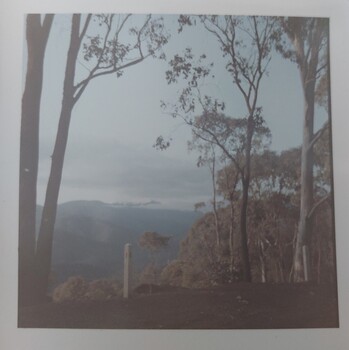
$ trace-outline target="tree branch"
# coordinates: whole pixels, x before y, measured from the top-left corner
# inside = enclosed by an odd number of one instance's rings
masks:
[[[55,14],[46,14],[44,18],[43,25],[42,23],[42,28],[45,34],[46,32],[47,34],[47,36],[49,32],[49,28],[51,27],[53,21],[54,15]]]
[[[110,34],[111,28],[111,24],[113,16],[111,14],[110,23],[105,22],[108,28],[104,39],[103,48],[97,62],[93,68],[90,72],[89,75],[74,87],[75,91],[77,91],[81,86],[83,91],[85,88],[84,85],[88,85],[89,81],[93,79],[93,77],[98,70],[101,69],[100,64],[106,49],[106,46],[108,38]],[[92,17],[88,17],[85,23],[84,29],[79,38],[81,45],[83,38],[82,34],[84,33],[85,36],[85,34],[87,29],[88,23]],[[79,94],[80,90],[78,93]]]
[[[74,104],[78,100],[87,86],[90,81],[98,77],[105,75],[116,73],[116,72],[124,69],[137,64],[144,60],[144,59],[148,57],[148,55],[141,58],[137,59],[122,66],[108,70],[103,71],[99,73],[97,73],[84,80],[84,84],[83,85],[79,84],[80,88],[77,93],[74,97]]]
[[[314,214],[320,205],[324,203],[324,202],[330,198],[330,193],[329,193],[323,197],[317,202],[315,203],[309,212],[307,216],[308,221],[310,218],[311,220],[311,218]]]
[[[80,46],[83,39],[87,31],[92,15],[93,14],[88,14],[84,24],[83,28],[79,37],[79,46]]]
[[[98,77],[105,75],[112,74],[139,63],[150,56],[151,56],[151,51],[145,56],[142,51],[141,39],[141,35],[149,23],[151,16],[150,14],[139,31],[137,35],[137,42],[134,48],[138,50],[139,56],[132,59],[128,62],[122,65],[117,66],[117,61],[114,56],[114,62],[106,66],[101,66],[102,59],[105,52],[107,48],[108,39],[110,35],[112,27],[112,23],[114,15],[111,16],[108,24],[106,21],[107,29],[105,36],[102,49],[99,57],[97,62],[94,67],[86,78],[82,80],[74,87],[76,93],[74,97],[74,104],[79,99],[82,94],[89,83],[89,82]],[[118,36],[128,19],[130,18],[131,14],[128,14],[122,21],[118,26],[115,36],[115,40],[118,40]],[[91,19],[89,17],[84,24],[87,29],[86,23]],[[82,35],[81,38],[82,41]]]
[[[318,75],[323,69],[327,67],[327,62],[325,63],[316,70],[316,74],[318,77]]]
[[[317,141],[318,141],[329,126],[329,122],[327,120],[323,125],[314,135],[308,147],[308,151],[309,150],[312,148],[313,148]]]
[[[220,142],[215,134],[206,128],[194,126],[197,129],[205,132],[209,134],[213,139],[214,140],[204,137],[203,135],[196,132],[195,129],[192,129],[193,133],[199,138],[207,142],[216,144],[226,155],[234,164],[240,173],[242,173],[242,170],[239,165],[237,161],[230,153],[222,143]],[[194,125],[189,125],[192,126]]]

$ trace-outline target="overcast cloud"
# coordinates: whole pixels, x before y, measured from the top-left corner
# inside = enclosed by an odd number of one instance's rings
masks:
[[[108,202],[138,202],[159,201],[163,207],[192,210],[194,203],[201,201],[209,202],[213,190],[208,169],[196,167],[197,154],[188,154],[187,142],[191,137],[190,130],[164,113],[160,107],[160,100],[174,101],[181,85],[167,85],[164,74],[168,67],[166,61],[148,60],[126,70],[122,78],[118,79],[114,76],[107,76],[94,80],[88,87],[74,108],[70,129],[59,202],[84,199]],[[302,116],[303,109],[299,76],[297,66],[274,54],[269,66],[269,77],[264,76],[259,102],[263,109],[266,121],[273,135],[272,149],[280,150],[299,145],[301,140]],[[69,16],[56,15],[47,48],[45,60],[45,72],[40,131],[40,156],[38,190],[38,203],[43,203],[50,166],[50,162],[59,116],[70,21]],[[244,116],[245,110],[243,98],[233,85],[225,69],[225,62],[215,39],[200,28],[194,28],[179,36],[177,32],[176,16],[166,16],[166,25],[173,36],[164,51],[170,60],[175,52],[181,53],[187,46],[192,46],[196,55],[207,54],[209,60],[215,61],[215,80],[206,81],[205,89],[226,103],[226,114],[232,116]],[[173,136],[173,143],[169,150],[162,152],[155,150],[152,146],[159,135]],[[79,62],[77,68],[80,75],[86,74],[86,68]]]
[[[128,145],[121,144],[115,141],[107,140],[100,142],[93,140],[82,140],[69,143],[65,162],[60,197],[60,202],[70,200],[79,199],[102,200],[110,203],[117,202],[146,202],[152,200],[160,201],[162,207],[173,208],[192,209],[195,202],[208,200],[212,192],[208,168],[197,168],[193,156],[184,154],[183,159],[172,158],[163,152],[155,150],[152,146],[142,149]],[[47,173],[41,172],[39,179],[39,188],[44,189],[47,181]],[[50,162],[50,157],[43,157],[40,164],[41,168],[48,170]],[[43,200],[43,196],[39,201]]]

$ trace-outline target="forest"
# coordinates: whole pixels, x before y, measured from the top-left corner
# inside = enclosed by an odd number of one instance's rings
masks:
[[[139,240],[139,246],[150,252],[151,263],[145,267],[140,281],[150,285],[149,291],[162,287],[200,290],[234,285],[240,282],[243,286],[283,284],[292,288],[296,285],[330,285],[336,290],[336,267],[332,156],[329,22],[328,18],[213,15],[161,15],[76,14],[64,16],[65,31],[69,31],[62,88],[59,115],[52,147],[43,204],[38,222],[38,185],[41,178],[40,167],[43,116],[42,107],[46,86],[45,54],[55,22],[64,23],[58,15],[27,14],[26,19],[26,62],[23,89],[20,143],[19,252],[19,277],[18,300],[20,308],[48,302],[51,295],[53,242],[60,194],[64,185],[65,158],[76,142],[69,143],[69,133],[79,106],[88,103],[84,96],[96,81],[105,81],[105,90],[114,79],[121,86],[137,65],[146,71],[150,61],[157,62],[163,82],[174,92],[157,101],[163,118],[179,124],[190,138],[170,132],[166,123],[156,127],[157,136],[149,146],[159,159],[170,152],[176,143],[191,155],[190,161],[195,168],[208,174],[205,185],[210,196],[193,198],[192,209],[203,214],[193,223],[180,245],[177,258],[156,267],[156,253],[165,248],[172,238],[164,233],[149,232],[147,226]],[[272,127],[265,112],[270,106],[263,106],[263,95],[268,88],[269,71],[275,57],[297,70],[301,97],[297,103],[302,113],[299,117],[302,123],[297,132],[300,144],[282,149],[273,148],[273,138],[283,126]],[[191,40],[196,33],[216,44],[214,53],[211,46],[201,53]],[[176,52],[165,49],[176,36]],[[222,88],[226,94],[213,94],[213,85]],[[88,289],[86,283],[75,276],[74,283]],[[337,310],[336,296],[332,296],[330,308]],[[94,288],[111,288],[100,282],[95,282]],[[95,104],[108,104],[96,95]],[[105,124],[102,111],[98,117],[99,123]],[[84,168],[78,181],[84,182]],[[147,115],[142,115],[142,123],[147,123]],[[279,103],[277,95],[271,105]],[[79,129],[85,128],[81,119]],[[132,103],[138,104],[136,96]],[[121,165],[127,167],[127,161]]]
[[[197,19],[182,15],[179,20],[181,27],[194,25],[198,21],[219,41],[223,55],[228,57],[226,67],[245,102],[246,116],[242,118],[227,117],[224,113],[226,104],[201,93],[198,81],[210,73],[210,68],[201,64],[194,65],[189,48],[183,57],[177,56],[170,62],[171,69],[166,76],[169,83],[176,83],[181,77],[188,82],[175,106],[171,106],[173,118],[180,117],[192,130],[192,139],[187,146],[199,152],[197,166],[208,166],[211,173],[213,190],[212,211],[193,227],[181,248],[180,260],[168,267],[168,273],[192,279],[200,284],[205,275],[212,281],[250,280],[281,282],[287,281],[334,280],[333,212],[331,202],[331,169],[329,119],[318,130],[314,132],[315,104],[320,104],[329,114],[329,71],[328,36],[326,19],[299,19],[253,18],[246,21],[229,17],[202,16]],[[263,117],[263,108],[257,103],[262,79],[266,74],[273,46],[285,57],[296,62],[300,71],[304,98],[303,146],[278,153],[268,150],[271,133]],[[160,138],[158,145],[162,149],[168,147],[169,143]],[[196,105],[202,105],[203,113],[197,116]],[[285,33],[293,45],[285,41]],[[327,258],[322,260],[325,251]]]

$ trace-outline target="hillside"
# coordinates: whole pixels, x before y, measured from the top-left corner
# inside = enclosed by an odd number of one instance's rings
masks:
[[[75,201],[59,205],[58,210],[53,245],[52,271],[53,269],[52,281],[55,286],[70,276],[81,275],[88,279],[94,279],[104,277],[115,277],[121,280],[123,265],[123,248],[125,243],[132,243],[134,270],[136,276],[148,262],[148,253],[140,248],[137,243],[139,236],[146,231],[156,231],[162,234],[171,236],[168,247],[158,254],[158,264],[162,265],[177,256],[180,242],[194,222],[200,217],[201,213],[186,211],[155,209],[115,205],[94,201]]]

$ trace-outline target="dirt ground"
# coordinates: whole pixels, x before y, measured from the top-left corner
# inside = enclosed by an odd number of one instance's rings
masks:
[[[334,286],[324,285],[298,284],[254,284],[238,283],[233,285],[202,290],[181,289],[168,287],[158,288],[150,295],[141,291],[134,293],[130,299],[122,299],[105,302],[89,302],[57,304],[49,302],[44,304],[26,307],[19,309],[18,320],[18,326],[26,328],[69,328],[92,329],[260,329],[283,328],[327,328],[338,327],[337,294]]]

